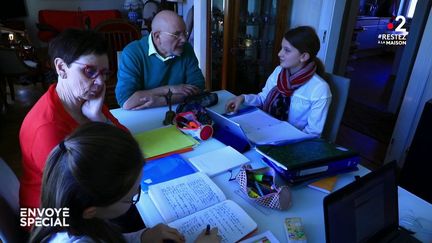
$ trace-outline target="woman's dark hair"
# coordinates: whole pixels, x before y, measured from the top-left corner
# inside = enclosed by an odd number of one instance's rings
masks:
[[[94,31],[90,30],[67,29],[62,32],[49,43],[49,48],[48,52],[50,57],[51,64],[53,64],[55,58],[62,58],[67,65],[69,65],[73,62],[77,60],[80,56],[92,54],[102,55],[107,54],[108,50],[107,44],[105,40],[102,35]]]
[[[316,56],[320,48],[320,42],[319,38],[316,33],[316,32],[312,27],[308,26],[300,26],[289,30],[285,33],[284,38],[301,53],[305,52],[309,53],[310,57],[309,61],[315,61],[317,68],[317,74],[321,76],[324,72],[324,66],[320,59]]]
[[[144,160],[138,144],[130,134],[114,126],[98,122],[91,122],[80,127],[51,151],[44,170],[42,184],[41,208],[69,208],[70,217],[65,219],[70,226],[65,228],[57,227],[35,227],[31,236],[30,242],[46,242],[52,234],[61,231],[66,231],[70,234],[87,236],[96,241],[111,242],[123,242],[124,240],[120,232],[106,221],[98,218],[84,219],[82,215],[85,209],[92,206],[101,207],[110,205],[118,201],[128,193],[134,185],[142,170]]]

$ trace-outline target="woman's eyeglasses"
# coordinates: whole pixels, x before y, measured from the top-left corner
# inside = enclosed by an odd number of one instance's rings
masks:
[[[175,39],[179,39],[183,37],[186,41],[189,34],[188,32],[172,33],[164,31],[162,31],[160,32],[171,36],[175,38]]]
[[[140,198],[141,192],[141,185],[139,185],[137,194],[134,195],[131,201],[131,202],[133,205],[137,204]]]
[[[80,65],[84,65],[84,68],[82,69],[83,73],[87,78],[92,79],[96,79],[99,75],[103,75],[104,80],[105,80],[110,76],[112,72],[106,69],[97,70],[99,69],[96,66],[82,63],[78,62],[73,62]]]

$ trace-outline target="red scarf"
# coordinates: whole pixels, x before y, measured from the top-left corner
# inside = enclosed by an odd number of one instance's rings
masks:
[[[316,70],[316,66],[315,62],[310,62],[297,72],[291,75],[288,69],[282,69],[278,76],[277,85],[274,87],[272,89],[267,96],[263,106],[263,110],[278,119],[286,121],[288,118],[287,112],[289,109],[292,94],[295,90],[300,87],[312,78]]]

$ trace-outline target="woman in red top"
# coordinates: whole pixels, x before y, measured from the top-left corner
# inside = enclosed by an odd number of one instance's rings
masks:
[[[40,98],[27,115],[22,124],[19,136],[22,154],[23,172],[20,182],[20,207],[36,208],[40,206],[41,180],[45,162],[50,152],[55,146],[80,125],[92,121],[105,122],[121,128],[127,131],[109,111],[107,107],[103,105],[105,93],[105,81],[109,75],[108,65],[107,46],[103,38],[97,32],[70,29],[65,31],[52,41],[49,46],[49,53],[53,65],[58,75],[58,82],[50,86],[47,92]]]

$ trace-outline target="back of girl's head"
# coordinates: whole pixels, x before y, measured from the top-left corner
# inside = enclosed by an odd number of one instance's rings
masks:
[[[85,55],[94,54],[100,55],[107,54],[108,48],[106,42],[102,36],[98,33],[94,31],[90,30],[67,29],[62,32],[55,38],[49,43],[49,54],[52,64],[55,58],[62,58],[65,63],[69,65],[76,60],[81,56]]]
[[[70,227],[63,229],[54,227],[36,230],[31,238],[33,242],[39,241],[54,232],[62,230],[70,230],[79,235],[87,235],[93,238],[109,241],[118,237],[103,220],[95,218],[91,219],[82,219],[84,209],[94,206],[101,207],[110,205],[118,201],[130,191],[141,173],[144,162],[141,151],[137,143],[130,134],[118,128],[108,124],[95,122],[86,124],[80,127],[66,139],[53,149],[47,161],[43,174],[41,208],[70,208],[70,217],[66,219]]]
[[[310,56],[310,61],[315,61],[317,65],[317,74],[321,74],[325,71],[322,63],[316,56],[320,49],[320,41],[318,36],[316,32],[313,27],[307,26],[300,26],[289,30],[285,33],[284,38],[301,53],[307,52]]]

